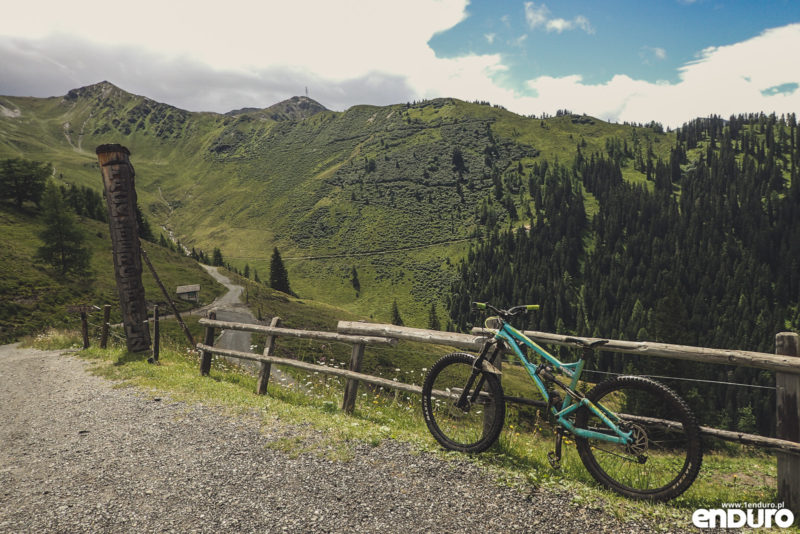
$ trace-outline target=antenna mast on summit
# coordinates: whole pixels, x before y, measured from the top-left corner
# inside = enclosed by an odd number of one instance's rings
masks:
[[[308,88],[306,85],[305,87],[305,95],[307,99],[309,94],[308,90]]]

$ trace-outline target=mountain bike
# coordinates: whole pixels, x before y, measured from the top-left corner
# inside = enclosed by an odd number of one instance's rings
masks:
[[[562,442],[570,434],[575,441],[581,461],[592,476],[603,486],[630,498],[665,502],[682,494],[696,479],[702,462],[702,450],[697,420],[685,402],[671,389],[651,379],[635,376],[618,376],[595,385],[588,393],[579,392],[579,383],[585,364],[596,350],[609,340],[568,337],[566,341],[582,349],[580,358],[574,363],[563,363],[510,324],[512,318],[526,312],[539,309],[539,305],[525,305],[503,310],[486,303],[473,303],[476,308],[497,314],[486,319],[486,328],[494,334],[483,346],[478,356],[465,353],[454,353],[444,356],[432,366],[426,376],[422,391],[423,417],[434,438],[446,449],[472,453],[485,451],[496,441],[504,425],[506,400],[501,383],[500,359],[508,347],[518,357],[544,399],[543,404],[555,424],[555,447],[547,456],[552,468],[560,469]],[[526,357],[524,346],[540,357],[541,362],[535,365]],[[563,374],[569,382],[559,380]]]

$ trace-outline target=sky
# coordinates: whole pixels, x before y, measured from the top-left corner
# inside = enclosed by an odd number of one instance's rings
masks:
[[[343,110],[358,104],[385,105],[439,97],[487,101],[523,115],[555,114],[560,108],[616,122],[659,123],[674,128],[696,117],[758,112],[800,113],[800,0],[551,0],[547,2],[495,0],[233,0],[141,0],[128,4],[96,0],[27,0],[4,6],[0,20],[0,95],[57,97],[72,89],[106,80],[126,90],[188,110],[225,112],[244,107],[264,108],[292,96],[307,94],[331,110]]]

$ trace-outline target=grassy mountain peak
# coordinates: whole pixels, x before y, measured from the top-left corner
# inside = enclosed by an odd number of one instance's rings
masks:
[[[306,96],[295,96],[264,109],[252,108],[244,108],[228,112],[225,115],[234,117],[244,115],[248,115],[264,119],[270,119],[274,121],[295,121],[307,118],[321,112],[328,111],[322,104]]]

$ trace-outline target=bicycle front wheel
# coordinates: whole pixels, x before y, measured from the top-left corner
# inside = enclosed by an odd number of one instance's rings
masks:
[[[428,373],[423,386],[422,397],[423,416],[432,436],[444,447],[451,450],[474,453],[484,451],[493,444],[501,432],[505,415],[505,407],[500,379],[495,374],[473,369],[476,357],[463,353],[454,353],[445,356],[435,363]],[[469,388],[466,396],[462,396],[465,387]]]
[[[640,377],[623,376],[600,383],[587,394],[589,400],[615,413],[622,420],[618,424],[623,431],[631,432],[632,442],[626,445],[617,444],[599,439],[576,439],[579,455],[586,468],[601,485],[631,498],[658,501],[667,501],[680,495],[693,483],[698,474],[702,459],[702,452],[698,425],[694,416],[684,401],[669,388],[652,380]],[[596,415],[585,406],[576,413],[575,427],[605,434],[614,434]]]

